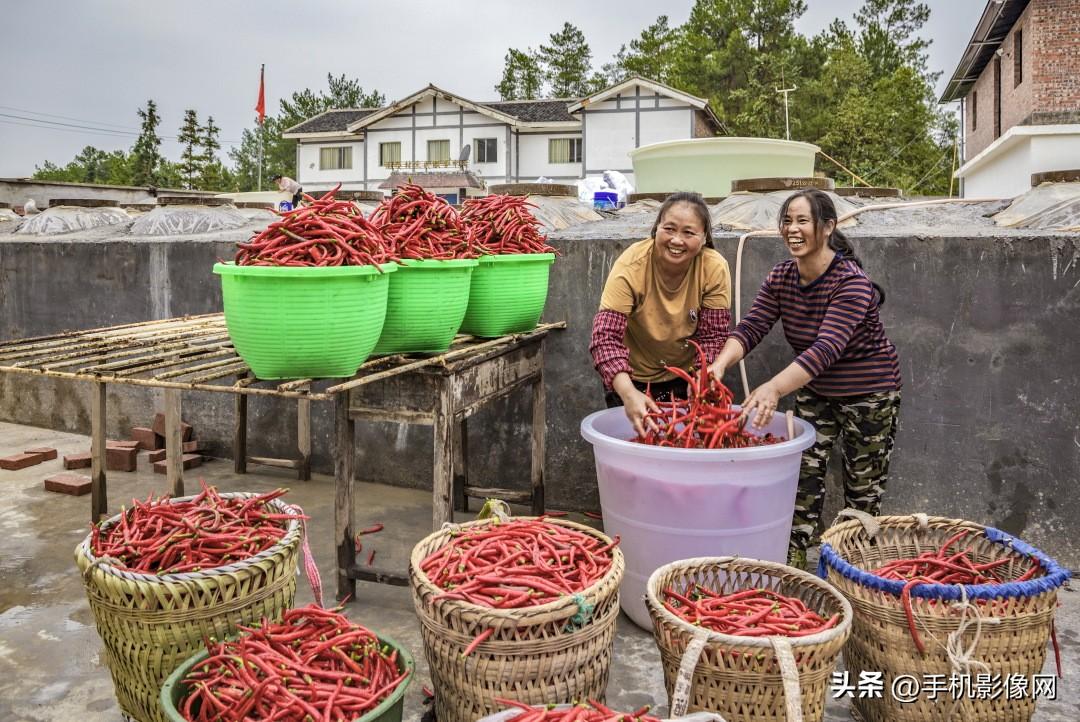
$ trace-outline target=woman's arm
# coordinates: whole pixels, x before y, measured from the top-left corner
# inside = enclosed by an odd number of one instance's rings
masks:
[[[627,416],[637,434],[642,437],[645,432],[644,420],[648,411],[658,411],[656,404],[633,385],[629,360],[629,351],[625,344],[624,339],[628,319],[626,315],[615,311],[601,309],[594,318],[590,349],[596,369],[600,374],[605,388],[613,390],[621,399]]]

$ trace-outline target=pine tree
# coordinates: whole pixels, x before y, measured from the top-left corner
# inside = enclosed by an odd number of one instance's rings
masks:
[[[181,158],[178,169],[183,183],[183,187],[189,190],[195,188],[196,179],[201,176],[204,162],[201,147],[201,129],[198,122],[196,110],[190,109],[185,111],[184,120],[179,132],[177,140],[182,146]]]
[[[512,100],[535,99],[541,96],[543,85],[543,74],[536,53],[530,48],[523,52],[510,47],[504,59],[504,68],[502,78],[495,88],[502,100]]]
[[[639,37],[630,41],[628,50],[627,45],[622,45],[612,62],[604,65],[603,70],[609,84],[615,84],[630,76],[636,75],[666,84],[670,82],[673,59],[673,49],[676,38],[676,30],[670,27],[668,15],[660,15],[657,21],[644,30]]]
[[[549,97],[558,98],[582,97],[589,94],[590,88],[589,82],[591,67],[591,51],[581,30],[565,21],[563,27],[559,32],[549,35],[549,44],[540,46],[538,58],[549,86]]]
[[[221,147],[218,137],[220,129],[215,123],[212,116],[208,116],[206,123],[199,131],[202,153],[200,157],[201,167],[199,185],[203,190],[225,190],[226,186],[225,177],[225,169],[217,155]]]
[[[158,113],[156,104],[152,99],[147,101],[146,109],[138,109],[137,113],[142,122],[140,135],[133,146],[132,153],[133,158],[132,181],[135,185],[144,186],[158,186],[160,182],[160,169],[163,159],[159,151],[161,140],[157,133],[157,129],[161,119]]]

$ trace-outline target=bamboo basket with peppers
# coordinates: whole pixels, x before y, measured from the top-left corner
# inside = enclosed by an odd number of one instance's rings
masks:
[[[673,562],[656,569],[646,584],[646,602],[660,653],[672,716],[699,711],[717,712],[730,722],[809,722],[823,719],[828,686],[839,654],[851,631],[853,612],[847,600],[827,583],[809,573],[773,562],[735,557],[704,557]]]
[[[122,525],[139,510],[135,506],[101,523],[74,551],[99,635],[102,639],[118,701],[124,713],[142,722],[167,722],[158,701],[159,689],[172,671],[203,646],[204,637],[224,638],[235,633],[240,625],[250,625],[263,619],[278,620],[294,601],[299,553],[303,535],[301,518],[294,508],[275,497],[284,492],[261,495],[238,492],[213,495],[220,500],[258,503],[283,528],[278,539],[257,553],[219,566],[173,573],[129,570],[134,561],[93,552],[99,541],[117,530],[128,537]],[[191,502],[203,503],[209,492],[205,489],[198,495],[154,502],[167,515],[168,508]],[[174,560],[158,555],[168,571]],[[155,551],[170,544],[162,537]],[[244,540],[235,538],[229,544],[244,546]]]
[[[509,521],[487,520],[455,525],[429,535],[414,548],[410,562],[410,583],[435,693],[435,711],[439,722],[471,722],[504,708],[497,699],[510,699],[532,705],[604,698],[612,655],[624,560],[616,541],[589,527],[561,519],[520,517]],[[555,555],[566,576],[544,574],[537,561]],[[473,551],[460,558],[455,551],[474,543]],[[523,533],[522,549],[515,549],[514,534]],[[576,579],[580,588],[565,587],[567,579]],[[535,551],[530,538],[539,540]],[[581,574],[566,570],[577,567]]]
[[[967,678],[973,691],[979,674],[1004,680],[1010,675],[1020,675],[1031,685],[1033,676],[1042,673],[1050,640],[1058,653],[1053,627],[1058,591],[1070,573],[1042,551],[997,529],[962,520],[921,515],[875,517],[845,509],[840,515],[857,517],[833,524],[823,535],[818,572],[849,600],[854,610],[853,632],[843,652],[848,669],[856,679],[861,671],[882,672],[885,692],[880,698],[853,698],[853,714],[867,722],[921,722],[925,720],[963,719],[984,722],[1019,722],[1030,719],[1035,709],[1035,695],[979,695],[963,690],[932,695],[926,688],[916,699],[901,702],[888,693],[898,675],[911,675],[921,682],[925,675],[943,675],[944,680]]]

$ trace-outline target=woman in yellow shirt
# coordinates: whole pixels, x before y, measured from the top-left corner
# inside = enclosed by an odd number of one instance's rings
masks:
[[[669,366],[690,370],[698,360],[690,339],[700,344],[709,363],[716,357],[730,333],[730,274],[727,262],[712,245],[710,211],[699,193],[680,192],[670,195],[660,208],[649,238],[633,244],[619,256],[608,276],[593,325],[590,349],[596,370],[601,374],[608,407],[622,405],[637,434],[642,435],[645,414],[657,408],[653,402],[685,397],[687,386],[664,367]],[[648,386],[652,400],[644,393]]]

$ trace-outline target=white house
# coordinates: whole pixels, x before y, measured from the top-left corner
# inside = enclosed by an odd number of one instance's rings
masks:
[[[327,111],[287,130],[283,137],[297,139],[297,179],[307,191],[328,190],[340,182],[344,190],[372,190],[394,186],[401,178],[422,172],[446,173],[446,185],[439,188],[450,195],[483,193],[483,183],[530,182],[542,176],[557,182],[568,182],[615,169],[633,178],[629,150],[654,142],[712,136],[724,128],[707,101],[645,78],[633,77],[586,98],[483,102],[472,101],[431,85],[384,108]],[[425,186],[435,187],[431,177],[425,174]],[[467,159],[461,160],[464,147],[469,146]]]

